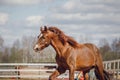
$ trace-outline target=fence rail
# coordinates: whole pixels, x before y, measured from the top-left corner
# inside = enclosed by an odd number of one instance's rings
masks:
[[[17,78],[48,78],[51,73],[51,72],[55,71],[55,68],[52,67],[57,67],[57,64],[53,63],[0,63],[0,78],[14,78],[12,77]],[[103,61],[104,67],[107,71],[112,71],[116,74],[118,75],[116,76],[120,75],[120,59],[116,60],[108,61],[104,61],[104,63]],[[63,75],[59,78],[65,77],[68,77],[67,73]]]
[[[108,71],[108,72],[112,74],[112,76],[116,78],[117,79],[115,80],[120,79],[120,59],[116,60],[106,61],[103,62],[104,66],[104,69]]]
[[[22,66],[20,65],[25,66],[57,66],[57,64],[53,63],[0,63],[0,66]]]
[[[51,73],[47,73],[47,72],[51,72],[55,71],[55,68],[53,68],[49,69],[49,67],[53,66],[52,67],[58,66],[56,64],[52,63],[38,63],[40,64],[36,63],[0,63],[0,78],[48,78],[50,74]]]
[[[117,71],[120,70],[120,59],[116,60],[106,61],[102,62],[104,63],[104,69],[109,70]]]

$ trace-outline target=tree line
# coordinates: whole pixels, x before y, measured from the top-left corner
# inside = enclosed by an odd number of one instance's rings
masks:
[[[56,61],[54,60],[55,52],[54,50],[50,45],[49,48],[47,48],[39,53],[34,52],[33,47],[36,41],[35,37],[29,36],[23,36],[21,40],[18,39],[13,42],[12,46],[5,46],[4,39],[3,40],[2,36],[0,36],[0,63],[31,63],[35,62],[33,63],[44,62],[52,62]]]
[[[120,38],[115,38],[110,45],[106,39],[102,39],[100,42],[101,46],[100,49],[101,55],[102,53],[103,60],[111,60],[120,59]]]
[[[23,36],[21,40],[18,39],[13,42],[12,46],[5,46],[5,44],[4,40],[2,36],[0,36],[0,63],[32,63],[47,62],[55,62],[55,53],[54,49],[50,46],[42,51],[38,53],[34,52],[33,47],[36,41],[35,37],[29,36]],[[100,40],[99,43],[100,48],[99,46],[99,48],[103,58],[103,60],[109,60],[120,59],[120,38],[115,38],[112,42],[111,44],[105,39]]]

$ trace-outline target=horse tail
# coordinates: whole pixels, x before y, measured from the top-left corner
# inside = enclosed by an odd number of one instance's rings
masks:
[[[98,80],[100,80],[100,77],[97,65],[95,68],[95,75]]]
[[[104,70],[103,71],[105,80],[110,80],[110,76],[108,72]]]
[[[98,73],[100,71],[100,65],[102,65],[103,65],[101,61],[102,61],[102,57],[97,47],[97,52],[99,56],[99,61],[97,61],[98,63],[96,67],[97,67]],[[101,74],[102,72],[105,80],[110,80],[110,76],[108,72],[103,69],[101,69]],[[104,66],[101,66],[102,67]]]
[[[107,80],[111,80],[110,77],[109,73],[107,71],[103,70],[104,79]],[[97,79],[100,80],[101,80],[100,76],[101,77],[99,74],[98,67],[96,65],[95,70],[95,74]]]

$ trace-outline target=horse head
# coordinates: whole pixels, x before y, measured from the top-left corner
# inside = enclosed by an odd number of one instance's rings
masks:
[[[40,32],[42,32],[38,35],[38,39],[34,47],[34,49],[37,53],[37,51],[41,51],[42,50],[50,45],[53,34],[53,32],[49,31],[49,30],[45,25],[43,29],[41,26]]]

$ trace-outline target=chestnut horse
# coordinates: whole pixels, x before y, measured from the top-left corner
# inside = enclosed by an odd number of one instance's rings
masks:
[[[67,70],[69,70],[69,80],[74,80],[74,71],[81,71],[81,70],[83,71],[83,75],[85,78],[85,80],[88,80],[87,77],[85,77],[88,72],[93,68],[95,68],[95,72],[96,76],[99,80],[110,80],[108,75],[106,71],[103,68],[102,58],[100,53],[98,49],[95,45],[88,43],[84,44],[80,44],[78,43],[72,38],[64,34],[61,30],[56,27],[48,27],[44,26],[44,28],[41,28],[41,32],[38,37],[38,40],[35,46],[34,45],[34,49],[37,53],[37,51],[41,51],[42,50],[50,45],[55,49],[56,53],[56,58],[55,58],[58,65],[58,68],[53,72],[49,78],[49,80],[56,80],[56,77],[63,73]]]

